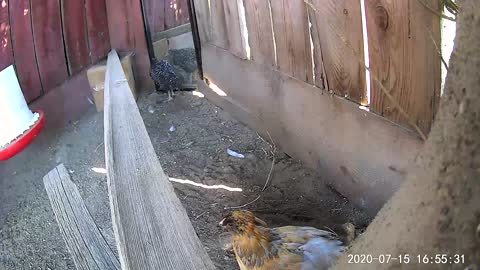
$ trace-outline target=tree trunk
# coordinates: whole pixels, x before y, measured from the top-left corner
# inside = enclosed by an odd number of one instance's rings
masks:
[[[406,181],[399,190],[382,209],[367,230],[353,245],[346,255],[341,258],[333,269],[480,269],[480,28],[480,0],[458,0],[461,9],[458,19],[455,46],[447,79],[445,94],[442,98],[436,121],[422,151],[417,158],[415,166],[410,170]],[[360,264],[349,263],[350,255],[371,255],[375,258],[382,254],[391,254],[393,258],[409,254],[410,264],[402,263],[397,259],[381,265],[376,259],[371,263]],[[452,262],[455,254],[464,255],[465,264],[450,263],[442,264],[435,263],[436,254],[452,256]],[[417,254],[423,260],[425,254],[430,261],[426,264],[418,263]]]

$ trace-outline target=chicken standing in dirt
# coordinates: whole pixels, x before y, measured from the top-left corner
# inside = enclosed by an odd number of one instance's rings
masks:
[[[337,237],[334,233],[310,227],[305,227],[289,226],[274,228],[268,228],[265,222],[254,216],[254,214],[248,211],[235,211],[225,216],[219,224],[233,233],[233,250],[241,270],[313,270],[328,269],[345,250],[345,246]]]
[[[172,65],[165,60],[160,60],[154,59],[151,68],[150,75],[154,82],[155,82],[156,90],[159,91],[167,92],[168,96],[168,101],[172,100],[174,95],[174,91],[180,90],[180,82],[178,77],[175,73]]]

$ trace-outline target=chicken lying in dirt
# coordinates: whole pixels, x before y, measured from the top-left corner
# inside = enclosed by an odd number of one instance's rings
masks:
[[[311,270],[328,269],[344,251],[346,247],[337,237],[334,233],[310,227],[289,226],[273,228],[268,228],[265,222],[254,216],[254,214],[248,211],[234,211],[223,218],[218,224],[233,234],[232,238],[233,250],[241,270]]]

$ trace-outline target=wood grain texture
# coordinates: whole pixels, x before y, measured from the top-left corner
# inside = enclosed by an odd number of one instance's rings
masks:
[[[15,66],[17,74],[25,99],[29,102],[39,97],[42,93],[42,86],[39,72],[37,66],[37,59],[35,51],[31,17],[30,2],[29,0],[14,0],[10,5],[10,17],[12,41],[13,50],[15,55]]]
[[[211,40],[212,44],[225,49],[229,49],[229,45],[226,24],[224,9],[224,0],[210,0],[210,14],[211,36]]]
[[[177,3],[177,10],[178,8],[177,14],[178,12],[177,26],[188,23],[190,22],[189,17],[187,0],[178,0]]]
[[[245,13],[248,32],[249,44],[251,52],[251,60],[257,63],[273,66],[275,65],[275,51],[270,6],[269,1],[263,0],[244,0],[245,8]]]
[[[178,25],[177,23],[179,18],[179,13],[178,9],[179,5],[178,4],[179,0],[167,0],[169,1],[165,1],[165,29],[173,28],[174,27]]]
[[[211,34],[210,13],[210,9],[207,1],[201,0],[193,0],[194,2],[195,9],[198,28],[200,39],[202,43],[209,43],[211,42],[211,38],[212,32]]]
[[[320,47],[327,78],[329,90],[343,97],[364,105],[368,104],[366,92],[366,84],[365,67],[358,61],[364,61],[362,25],[362,20],[360,4],[359,0],[312,0],[311,2],[315,7],[318,12],[314,12],[315,17],[311,16],[317,24],[312,26],[312,33],[318,34],[319,38],[314,39],[314,47]],[[350,45],[346,47],[343,37]],[[351,46],[356,52],[354,54],[349,46]],[[317,55],[314,59],[318,59]]]
[[[107,12],[105,0],[85,0],[86,15],[88,32],[89,51],[90,59],[90,63],[94,64],[101,59],[105,57],[108,53],[110,49],[110,45]]]
[[[125,50],[132,49],[132,44],[133,44],[131,36],[132,34],[129,30],[129,21],[128,9],[126,0],[105,0],[107,13],[108,22],[109,36],[111,47],[120,50]]]
[[[369,36],[370,63],[372,72],[383,84],[399,104],[409,115],[412,120],[424,133],[428,134],[435,115],[440,95],[441,72],[440,59],[434,44],[431,40],[432,36],[440,45],[440,21],[438,17],[416,1],[372,0],[366,1],[367,24]],[[376,82],[372,81],[371,110],[393,121],[412,128],[408,123],[409,122],[393,105],[383,93]],[[438,1],[433,0],[425,1],[431,7],[438,8]]]
[[[63,164],[61,164],[44,176],[43,181],[54,213],[59,227],[77,269],[82,270],[113,270],[120,269],[120,264],[118,260],[102,235],[85,205],[76,186],[71,180],[67,170]]]
[[[117,53],[113,50],[108,57],[105,91],[105,107],[104,116],[105,138],[105,151],[108,185],[115,235],[119,249],[119,253],[122,269],[176,269],[181,270],[204,269],[214,269],[213,265],[196,234],[180,201],[176,196],[172,186],[161,167],[122,69]]]
[[[203,44],[202,52],[204,76],[214,83],[228,95],[223,97],[206,88],[206,97],[258,132],[265,134],[265,130],[269,131],[277,145],[293,157],[300,159],[320,173],[323,179],[332,184],[336,189],[358,205],[368,210],[370,214],[375,214],[398,188],[404,180],[404,172],[422,144],[415,134],[372,113],[361,110],[357,104],[334,95],[323,94],[315,87],[276,70],[269,69],[252,61],[244,61],[232,55],[227,51],[211,45]]]
[[[313,50],[313,53],[314,69],[313,69],[315,77],[314,78],[314,84],[323,90],[329,90],[323,58],[320,39],[320,34],[318,31],[317,23],[317,18],[314,10],[308,7],[309,20],[312,26],[310,27]]]
[[[70,75],[74,74],[86,67],[90,64],[89,49],[89,38],[87,28],[87,23],[84,0],[61,0],[62,18],[66,52],[68,68]]]
[[[150,56],[147,47],[147,43],[145,33],[144,22],[143,18],[141,5],[140,1],[136,0],[126,0],[127,4],[128,12],[128,18],[129,22],[128,24],[130,33],[132,47],[129,50],[133,49],[135,53],[134,69],[134,73],[136,77],[136,81],[141,89],[153,89],[154,85],[153,81],[150,76]]]
[[[238,57],[242,59],[247,59],[247,54],[245,44],[245,39],[242,35],[242,28],[241,20],[239,12],[239,4],[243,5],[243,1],[233,0],[225,1],[223,4],[224,10],[226,27],[227,31],[227,35],[229,47],[229,51]]]
[[[152,35],[161,31],[165,30],[165,7],[166,1],[160,0],[143,0],[143,5],[144,3],[147,13],[147,17],[150,29],[150,31]]]
[[[10,27],[9,10],[9,0],[2,0],[0,3],[0,70],[2,70],[14,63],[12,47],[12,43]]]
[[[62,33],[61,12],[59,0],[31,0],[33,32],[39,72],[44,91],[49,91],[66,80],[68,76],[68,72]]]
[[[313,83],[313,68],[310,42],[307,10],[303,0],[271,0],[271,5],[277,60],[277,65],[280,70],[297,78],[303,81]]]

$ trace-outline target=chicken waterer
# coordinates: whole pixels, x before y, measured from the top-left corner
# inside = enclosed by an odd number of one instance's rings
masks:
[[[15,72],[13,64],[0,72],[0,160],[5,161],[16,155],[27,147],[41,131],[45,122],[45,117],[43,112],[39,110],[32,112],[28,107],[24,97]]]

